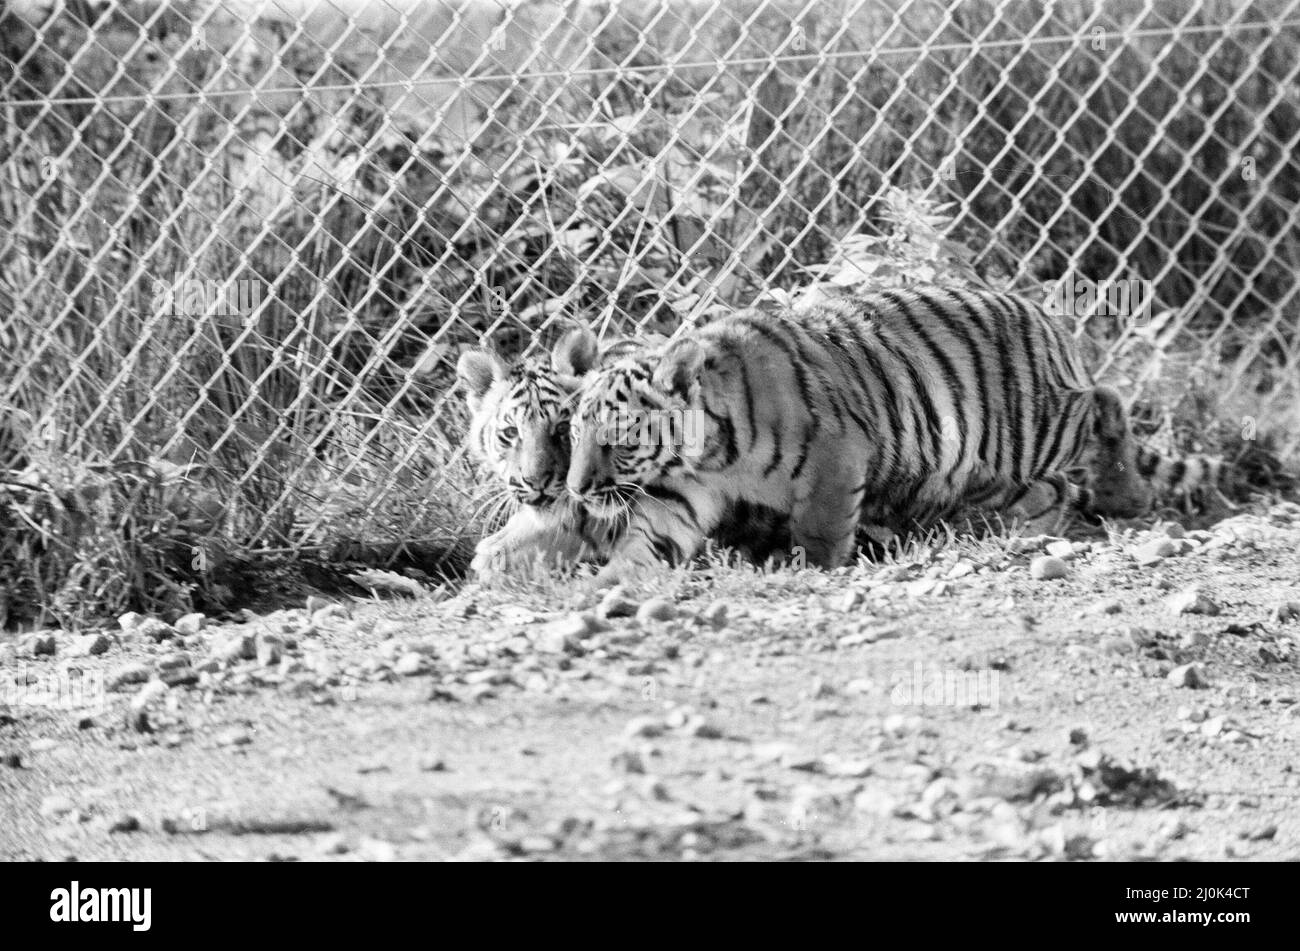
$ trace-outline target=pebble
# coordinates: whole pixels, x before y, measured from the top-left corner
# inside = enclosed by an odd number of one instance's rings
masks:
[[[1036,580],[1052,580],[1064,578],[1068,575],[1069,571],[1068,565],[1061,558],[1049,555],[1034,557],[1029,568],[1030,577]]]
[[[1287,601],[1276,606],[1270,616],[1270,620],[1276,623],[1285,623],[1289,621],[1300,619],[1300,602],[1296,601]]]
[[[216,733],[215,740],[218,746],[239,746],[246,745],[252,742],[252,737],[246,729],[239,727],[228,727]]]
[[[1208,683],[1200,665],[1195,663],[1190,663],[1175,667],[1167,674],[1167,680],[1178,687],[1197,688],[1207,687]]]
[[[265,667],[270,667],[279,663],[283,655],[283,647],[279,638],[269,635],[258,635],[256,639],[255,657],[259,665]]]
[[[837,610],[844,613],[851,612],[863,602],[864,596],[860,590],[852,589],[845,592],[840,598],[837,605]]]
[[[1193,585],[1179,592],[1168,598],[1166,604],[1169,612],[1176,615],[1187,614],[1197,614],[1211,616],[1217,616],[1221,610],[1220,606],[1207,596],[1203,592],[1199,586]]]
[[[609,590],[602,599],[597,609],[597,616],[603,618],[614,618],[634,615],[638,608],[637,603],[628,597],[624,588],[620,585]]]
[[[257,658],[257,645],[255,640],[251,635],[240,633],[235,633],[227,636],[213,651],[214,656],[221,661],[229,663],[241,660],[252,660]]]
[[[133,631],[146,617],[138,612],[127,612],[119,617],[118,621],[120,628],[124,631]]]
[[[55,656],[57,649],[57,642],[54,635],[46,635],[36,634],[26,639],[27,650],[33,657],[46,656]]]
[[[146,618],[134,625],[133,632],[141,636],[158,642],[175,636],[176,632],[170,625],[156,618]]]
[[[424,668],[424,659],[422,655],[416,652],[408,652],[401,655],[395,663],[393,669],[395,673],[401,676],[414,676],[420,674]]]
[[[1174,556],[1178,550],[1173,541],[1167,537],[1153,539],[1135,548],[1132,553],[1139,565],[1146,566],[1154,565],[1167,558]]]
[[[73,638],[69,646],[69,655],[75,657],[82,657],[93,656],[105,653],[110,648],[110,640],[102,634],[88,634]]]
[[[160,699],[167,694],[169,688],[167,684],[161,680],[151,680],[138,692],[131,698],[130,707],[134,710],[143,710],[152,703]]]
[[[141,663],[130,663],[117,668],[109,674],[106,680],[106,690],[111,691],[119,691],[126,686],[147,682],[151,676],[151,671],[148,665]]]
[[[673,603],[664,598],[651,598],[639,606],[635,616],[638,623],[643,624],[650,622],[671,620],[675,617],[677,612]]]
[[[184,636],[191,636],[198,633],[203,630],[206,624],[206,618],[204,614],[200,613],[191,613],[183,616],[176,621],[173,626],[176,632]]]
[[[721,629],[727,624],[729,610],[726,602],[719,600],[713,602],[699,614],[699,619],[717,629]]]
[[[1063,560],[1071,558],[1075,555],[1074,544],[1067,540],[1057,540],[1046,545],[1045,550],[1046,554]]]
[[[441,756],[434,754],[424,754],[418,759],[417,764],[419,770],[425,772],[443,772],[447,770],[446,762]]]
[[[582,614],[574,614],[544,624],[531,633],[534,648],[539,652],[551,654],[582,653],[580,642],[591,633],[587,620]]]
[[[623,733],[626,738],[654,738],[662,735],[666,729],[664,721],[655,717],[644,716],[632,719],[626,726]]]
[[[76,810],[76,804],[72,799],[64,795],[52,794],[43,798],[39,807],[40,814],[46,818],[60,818]]]

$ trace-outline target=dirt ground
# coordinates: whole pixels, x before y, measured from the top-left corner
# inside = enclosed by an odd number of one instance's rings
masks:
[[[359,860],[500,859],[1280,859],[1300,857],[1300,506],[1284,503],[1194,532],[1166,524],[1130,528],[1093,541],[1020,539],[965,542],[833,573],[717,567],[646,580],[646,589],[596,593],[575,582],[358,603],[323,602],[226,623],[127,618],[110,632],[30,634],[0,645],[0,858]]]

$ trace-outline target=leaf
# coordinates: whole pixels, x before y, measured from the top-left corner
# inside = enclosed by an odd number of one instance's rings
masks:
[[[378,569],[364,569],[346,576],[350,580],[375,594],[384,592],[400,594],[415,597],[420,597],[428,595],[428,588],[414,580],[394,572]]]

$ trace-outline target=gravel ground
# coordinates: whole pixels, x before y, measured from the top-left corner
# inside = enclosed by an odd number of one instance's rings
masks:
[[[1286,502],[1197,532],[1162,523],[1089,542],[1007,538],[913,552],[911,559],[838,571],[760,572],[721,566],[647,580],[646,590],[595,593],[570,584],[505,591],[468,587],[454,596],[351,603],[322,602],[222,624],[193,615],[174,623],[128,615],[111,632],[31,634],[0,644],[0,859],[814,859],[1280,859],[1300,857],[1300,677],[1300,506]]]

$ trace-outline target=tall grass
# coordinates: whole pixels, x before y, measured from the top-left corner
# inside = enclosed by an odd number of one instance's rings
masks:
[[[378,47],[358,37],[327,58],[311,34],[271,20],[244,27],[226,10],[208,18],[206,4],[63,6],[38,32],[11,12],[0,13],[3,99],[39,101],[7,108],[0,169],[0,343],[12,372],[0,379],[0,520],[9,618],[90,617],[96,612],[222,600],[209,549],[233,554],[422,544],[451,554],[472,533],[483,494],[457,452],[463,413],[450,388],[459,348],[488,338],[508,354],[545,344],[563,317],[606,328],[666,330],[810,281],[862,239],[883,238],[891,187],[956,204],[947,238],[983,278],[1033,293],[1065,273],[1151,280],[1165,325],[1158,336],[1097,319],[1083,325],[1108,371],[1187,432],[1252,416],[1264,437],[1294,420],[1300,347],[1296,294],[1300,33],[1293,27],[1228,35],[1199,27],[1283,18],[1285,2],[1095,3],[962,2],[946,17],[946,4],[820,4],[796,22],[801,4],[739,0],[721,7],[542,4],[515,14],[592,44],[573,82],[559,82],[551,45],[518,82],[499,79],[532,53],[517,30],[450,107],[446,89],[342,88],[368,74]],[[177,275],[258,289],[251,313],[178,315],[158,310],[154,283]],[[464,30],[448,32],[446,59],[470,62],[485,43]],[[420,63],[438,25],[390,48]],[[138,95],[158,82],[164,94],[212,89],[218,97],[142,101]],[[250,95],[246,89],[311,82],[311,93]],[[1180,35],[1117,39],[1110,33],[1173,27]],[[50,97],[134,96],[129,101],[48,103]],[[1025,46],[1023,36],[1085,38]],[[205,23],[202,46],[188,45],[195,21]]]

